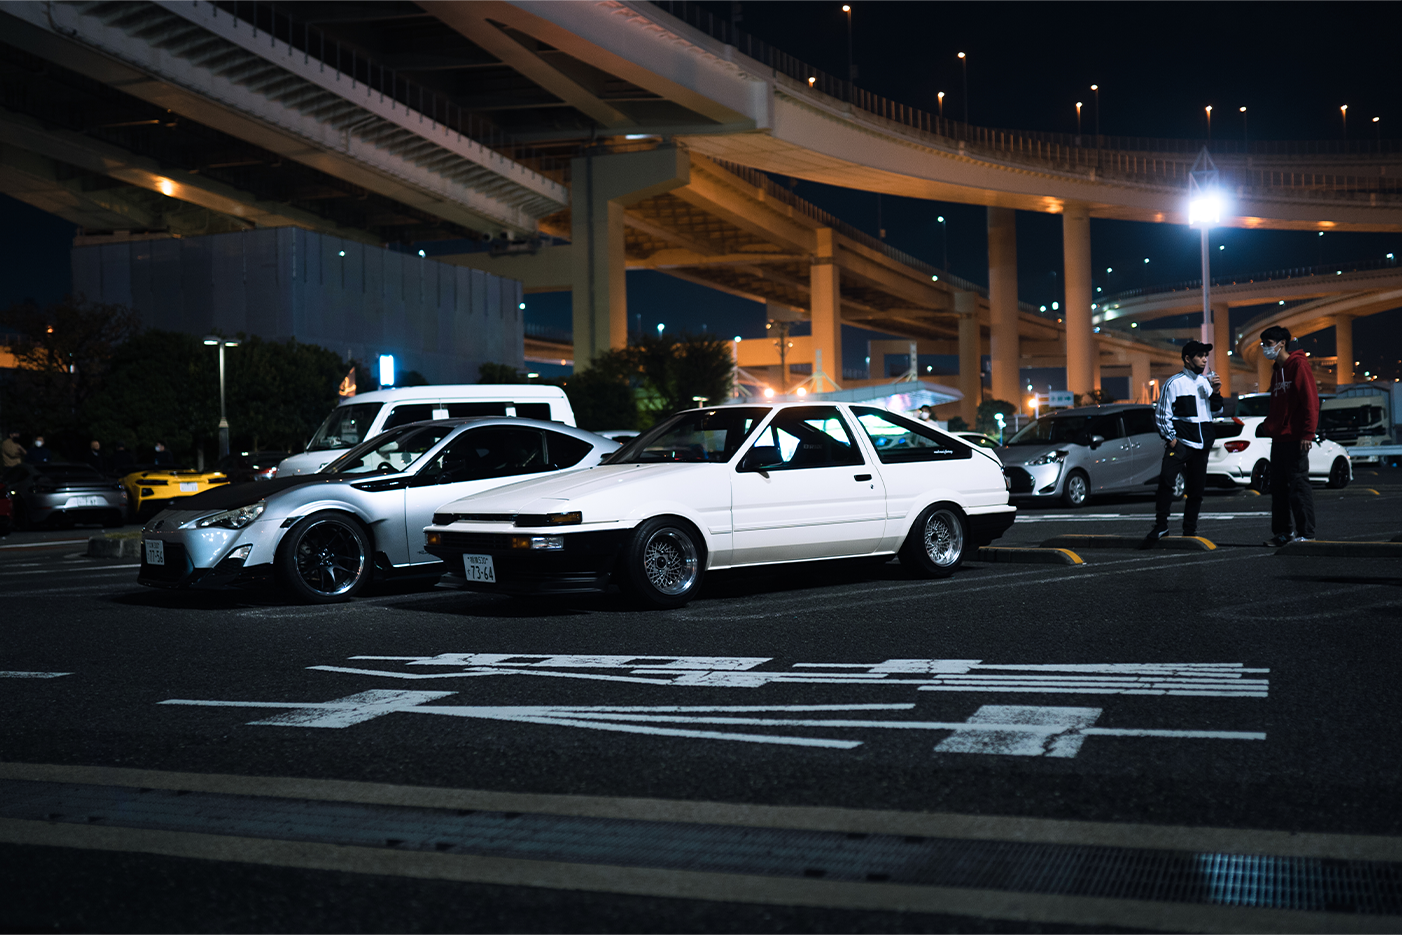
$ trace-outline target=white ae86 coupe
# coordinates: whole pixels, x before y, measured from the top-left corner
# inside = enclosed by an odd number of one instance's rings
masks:
[[[520,595],[601,591],[615,583],[647,607],[680,607],[695,595],[707,570],[810,560],[896,555],[917,574],[938,578],[952,573],[968,552],[999,537],[1015,518],[1001,466],[994,455],[930,427],[877,408],[859,405],[796,403],[730,406],[681,412],[606,457],[600,465],[564,476],[525,481],[439,506],[425,531],[427,551],[443,559],[449,571],[441,584]]]

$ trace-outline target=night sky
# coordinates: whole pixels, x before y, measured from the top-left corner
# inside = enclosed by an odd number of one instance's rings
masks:
[[[1075,101],[1083,101],[1084,132],[1094,133],[1093,83],[1100,84],[1101,134],[1204,139],[1207,130],[1203,106],[1214,105],[1213,139],[1337,140],[1344,134],[1339,105],[1349,104],[1349,139],[1402,137],[1402,72],[1395,43],[1402,30],[1402,3],[1220,3],[1130,4],[857,2],[853,4],[853,45],[859,87],[934,112],[937,91],[946,91],[945,116],[963,117],[963,85],[957,52],[967,52],[969,118],[987,126],[1075,133]],[[799,181],[795,193],[875,236],[882,226],[891,244],[940,267],[971,281],[986,284],[986,211],[980,207],[891,197]],[[1179,226],[1092,220],[1094,283],[1108,292],[1199,278],[1198,232]],[[1402,235],[1225,230],[1212,233],[1213,276],[1382,259],[1389,251],[1402,258]],[[29,297],[48,302],[67,291],[70,224],[0,195],[1,306]],[[651,272],[629,273],[630,327],[641,313],[643,328],[760,337],[764,329],[763,306]],[[847,24],[839,2],[747,2],[739,4],[740,28],[827,72],[839,76],[847,70]],[[1061,220],[1056,216],[1018,212],[1019,299],[1047,305],[1061,299]],[[1356,321],[1355,342],[1363,370],[1402,377],[1402,311]],[[528,295],[527,322],[553,328],[569,328],[569,294]],[[847,368],[861,367],[866,333],[848,327],[844,353]],[[1331,331],[1303,345],[1325,355],[1334,353]],[[735,4],[708,1],[698,5],[729,20]],[[1237,108],[1245,105],[1249,122],[1245,127]]]

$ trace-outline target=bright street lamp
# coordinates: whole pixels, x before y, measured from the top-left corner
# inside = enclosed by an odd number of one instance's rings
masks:
[[[1243,122],[1243,138],[1244,142],[1249,143],[1249,136],[1247,118],[1247,107],[1241,106],[1239,109],[1239,113],[1241,113]]]
[[[943,102],[946,95],[943,91],[937,92],[938,108],[938,115],[942,120],[943,114]]]
[[[940,224],[942,232],[942,269],[948,272],[947,249],[947,225],[945,216],[938,216],[936,221]]]
[[[1207,125],[1207,141],[1210,145],[1211,139],[1211,124],[1212,106],[1208,104],[1205,108]]]
[[[968,125],[969,119],[968,90],[967,73],[967,57],[965,52],[962,51],[957,54],[962,64],[964,111],[964,123]]]
[[[854,63],[853,50],[852,25],[852,9],[850,5],[844,3],[842,10],[846,16],[847,23],[848,69],[848,82],[854,84],[857,77],[857,69]]]
[[[1082,126],[1082,111],[1083,103],[1079,101],[1075,103],[1077,122],[1077,136],[1080,137]]]
[[[1211,226],[1220,223],[1223,205],[1223,199],[1218,184],[1218,172],[1205,146],[1189,174],[1189,200],[1188,213],[1190,226],[1201,226],[1201,256],[1203,300],[1203,320],[1201,328],[1201,342],[1212,345],[1214,328],[1213,314],[1210,302],[1210,267],[1209,234]]]
[[[219,455],[221,459],[228,456],[230,448],[229,438],[230,430],[226,415],[225,372],[225,347],[237,347],[241,343],[237,340],[222,338],[216,335],[208,335],[202,341],[207,346],[214,346],[218,348],[218,367],[220,400],[219,443]]]
[[[1340,107],[1342,119],[1342,128],[1343,138],[1347,139],[1347,115],[1348,105],[1346,104]]]

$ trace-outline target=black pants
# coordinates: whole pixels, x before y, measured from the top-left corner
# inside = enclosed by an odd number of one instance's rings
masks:
[[[1295,534],[1307,538],[1315,538],[1315,514],[1313,494],[1308,475],[1308,449],[1302,450],[1300,440],[1293,438],[1272,439],[1270,459],[1271,468],[1272,532],[1277,535],[1291,534],[1293,517]]]
[[[1180,440],[1177,445],[1165,448],[1157,490],[1156,504],[1157,512],[1157,527],[1167,527],[1176,479],[1181,472],[1184,479],[1186,498],[1183,516],[1183,535],[1195,535],[1206,481],[1208,448],[1192,448]]]

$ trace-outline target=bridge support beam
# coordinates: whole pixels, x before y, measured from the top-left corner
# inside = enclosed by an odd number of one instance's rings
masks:
[[[1014,209],[989,207],[987,211],[988,228],[990,330],[990,352],[992,368],[992,398],[1018,404],[1021,397],[1019,386],[1019,345],[1017,283],[1016,215]]]
[[[1211,368],[1221,377],[1221,394],[1225,399],[1232,394],[1232,376],[1231,371],[1232,357],[1228,355],[1234,345],[1230,323],[1230,309],[1226,303],[1213,303],[1211,307],[1213,316],[1213,347]]]
[[[1067,389],[1079,398],[1096,388],[1096,365],[1098,361],[1098,350],[1093,334],[1091,318],[1091,252],[1089,215],[1086,205],[1068,203],[1063,214],[1064,280],[1064,313],[1067,342]]]
[[[1353,328],[1353,317],[1346,315],[1338,315],[1334,317],[1337,361],[1336,368],[1336,386],[1355,382]]]
[[[1138,353],[1131,353],[1129,357],[1130,367],[1130,381],[1129,391],[1130,401],[1138,403],[1148,403],[1152,402],[1150,391],[1148,384],[1151,378],[1151,362],[1148,354]]]
[[[971,429],[975,425],[981,396],[982,384],[979,325],[976,293],[959,291],[954,293],[954,308],[958,316],[958,339],[959,363],[958,388],[963,395],[959,410],[960,415]]]
[[[624,220],[625,208],[645,199],[688,184],[690,177],[689,155],[681,149],[661,148],[644,152],[585,156],[572,160],[571,223],[573,285],[572,296],[575,370],[585,369],[599,355],[628,344]]]
[[[822,369],[833,380],[840,380],[842,371],[840,272],[837,263],[834,231],[830,228],[820,228],[815,231],[816,241],[815,255],[810,271],[810,312],[812,343],[814,350],[820,353]],[[828,387],[813,387],[820,392]],[[817,373],[817,359],[813,373]]]

